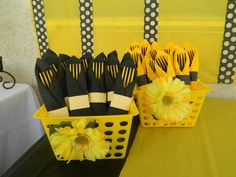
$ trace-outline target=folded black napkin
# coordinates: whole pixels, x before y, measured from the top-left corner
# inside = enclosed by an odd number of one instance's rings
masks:
[[[81,60],[73,56],[68,60],[68,65],[66,69],[66,78],[68,95],[70,115],[73,116],[84,116],[93,115],[93,111],[90,108],[88,93],[86,76],[85,73]]]
[[[80,58],[82,62],[83,68],[84,66],[84,71],[87,73],[88,68],[89,64],[93,61],[93,57],[91,53],[88,52],[86,53]]]
[[[130,54],[126,53],[123,58],[120,67],[120,69],[117,75],[114,88],[114,94],[112,98],[108,112],[109,115],[122,114],[127,114],[129,111],[131,102],[133,98],[133,91],[136,83],[137,77],[137,73],[135,64],[132,59]]]
[[[52,69],[48,64],[48,63],[41,59],[37,59],[36,65],[35,68],[35,74],[38,85],[38,88],[41,95],[43,101],[48,112],[48,116],[68,116],[68,109],[67,109],[63,94],[56,76],[55,71],[54,73]]]
[[[68,61],[70,57],[71,56],[69,56],[65,54],[59,54],[59,61],[62,66],[64,69],[65,71],[67,64],[68,66]]]
[[[55,73],[58,74],[59,60],[59,59],[56,53],[51,50],[52,49],[47,49],[47,51],[43,54],[42,59],[43,61],[47,62]]]
[[[107,112],[107,102],[106,97],[105,78],[105,72],[104,74],[105,67],[105,63],[106,57],[103,52],[102,54],[101,52],[90,64],[89,62],[88,73],[88,85],[89,95],[90,105],[93,111],[96,115],[105,115]]]
[[[64,98],[65,97],[67,103],[68,101],[67,97],[68,95],[67,90],[66,75],[66,69],[68,65],[68,61],[70,57],[70,56],[63,54],[59,54],[59,59],[58,74],[57,73],[59,83],[61,87],[63,94]],[[68,106],[68,103],[67,104]]]
[[[108,106],[109,106],[114,93],[114,87],[116,78],[118,73],[119,67],[119,63],[120,63],[118,59],[118,55],[116,51],[111,51],[113,52],[109,53],[106,61],[105,72],[105,81],[106,85],[107,99]]]

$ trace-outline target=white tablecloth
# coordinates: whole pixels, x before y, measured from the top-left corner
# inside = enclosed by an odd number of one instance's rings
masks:
[[[44,134],[40,121],[32,118],[33,113],[39,108],[39,104],[36,96],[33,90],[29,85],[25,84],[16,84],[14,88],[7,90],[3,88],[0,83],[0,176],[8,168],[25,152]]]

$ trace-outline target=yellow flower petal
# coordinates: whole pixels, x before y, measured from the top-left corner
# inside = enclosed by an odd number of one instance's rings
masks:
[[[170,77],[167,79],[161,78],[157,79],[150,84],[149,85],[146,91],[150,105],[149,105],[152,113],[155,117],[160,118],[165,120],[180,121],[184,119],[190,111],[191,110],[191,106],[189,102],[190,98],[190,94],[191,90],[187,87],[185,86],[184,82],[183,82],[178,79],[174,79],[174,80]]]
[[[76,129],[78,133],[82,134],[85,128],[86,128],[87,122],[85,119],[79,119],[81,120],[72,122],[72,126]]]
[[[51,143],[55,153],[59,158],[68,159],[68,164],[71,160],[76,159],[83,161],[82,160],[86,159],[94,161],[97,159],[104,158],[107,153],[109,150],[110,143],[104,140],[104,135],[97,130],[99,129],[93,128],[95,129],[89,128],[85,128],[87,124],[86,120],[81,119],[78,121],[74,121],[71,125],[75,128],[67,127],[57,129],[57,132],[53,133],[51,136]],[[79,135],[78,132],[82,132]]]

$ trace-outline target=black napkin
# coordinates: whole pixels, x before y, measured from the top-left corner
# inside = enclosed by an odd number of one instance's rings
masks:
[[[110,115],[121,114],[127,114],[129,111],[133,95],[133,91],[136,83],[137,78],[137,74],[136,67],[129,53],[126,53],[123,58],[122,62],[120,66],[120,69],[117,76],[114,88],[114,94],[112,98],[110,106],[108,110],[108,114]]]
[[[57,54],[50,49],[47,49],[46,53],[43,54],[42,59],[43,61],[47,62],[55,73],[58,81],[62,90],[63,95],[67,105],[68,106],[67,90],[66,83],[65,69],[68,62],[69,56],[64,54],[60,54],[58,58]]]
[[[106,85],[107,99],[108,106],[109,106],[114,93],[114,88],[115,82],[119,68],[119,63],[120,63],[118,59],[118,55],[116,51],[111,51],[113,52],[109,53],[106,61],[105,74],[105,81]]]
[[[87,73],[88,68],[89,64],[93,61],[93,57],[91,53],[88,52],[86,53],[80,58],[82,62],[84,69],[85,72]]]
[[[53,71],[57,74],[58,74],[59,60],[59,59],[56,53],[51,50],[52,49],[47,49],[47,51],[43,54],[42,59],[44,61],[48,63],[51,67]]]
[[[59,59],[58,74],[57,73],[59,83],[61,87],[63,94],[64,98],[65,96],[66,102],[68,101],[67,98],[68,95],[67,90],[66,75],[66,70],[68,63],[68,59],[69,61],[70,56],[63,54],[59,54]],[[68,103],[67,104],[68,106]]]
[[[35,68],[35,74],[38,85],[39,91],[46,108],[48,112],[48,116],[68,116],[68,109],[67,109],[63,94],[59,84],[55,73],[49,65],[45,61],[41,59],[37,59],[36,65]]]
[[[59,61],[62,66],[64,69],[65,71],[67,64],[68,66],[68,61],[70,57],[71,56],[69,56],[65,54],[59,54]]]
[[[105,82],[105,75],[104,71],[105,65],[106,55],[105,57],[104,53],[100,53],[89,65],[88,70],[88,85],[89,95],[90,105],[93,111],[96,115],[105,115],[107,112],[106,93]]]
[[[83,68],[81,60],[73,56],[68,60],[68,65],[66,69],[66,76],[67,88],[69,100],[69,105],[70,115],[73,116],[86,116],[93,115],[93,113],[91,109],[90,108],[88,93],[87,86],[87,82],[85,72]]]

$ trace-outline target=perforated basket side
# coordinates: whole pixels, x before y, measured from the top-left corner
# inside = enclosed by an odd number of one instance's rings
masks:
[[[54,124],[60,124],[60,122],[64,121],[68,121],[72,122],[78,120],[82,118],[86,119],[87,121],[88,122],[96,120],[98,124],[98,130],[104,134],[105,141],[106,140],[110,142],[110,150],[106,156],[105,159],[117,159],[124,158],[126,154],[127,147],[129,139],[130,131],[132,123],[133,116],[138,114],[138,111],[136,106],[134,102],[132,102],[130,113],[126,115],[102,116],[88,116],[66,117],[47,117],[47,112],[44,106],[43,106],[35,113],[35,117],[40,119],[43,125],[45,131],[51,145],[51,140],[48,126]],[[62,159],[60,158],[55,155],[58,161],[59,160],[69,160],[67,159]],[[77,159],[71,159],[74,160],[79,160]]]
[[[201,82],[198,83],[198,88],[194,90],[191,91],[191,98],[190,102],[192,106],[191,110],[187,117],[183,119],[183,121],[178,122],[174,121],[170,121],[161,119],[156,119],[151,113],[149,108],[148,107],[148,101],[146,98],[145,91],[138,92],[137,94],[137,98],[138,106],[140,113],[140,117],[141,125],[144,127],[194,127],[198,118],[200,112],[206,96],[207,92],[211,90],[208,86]]]

